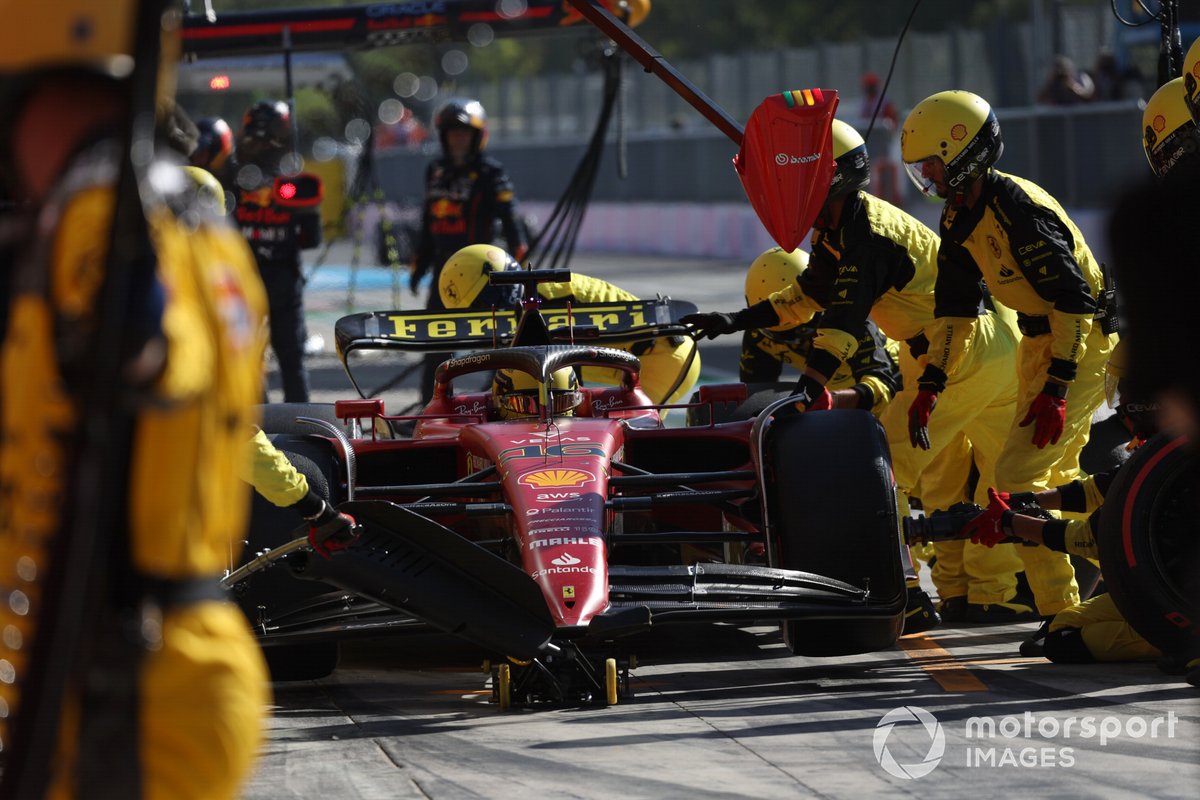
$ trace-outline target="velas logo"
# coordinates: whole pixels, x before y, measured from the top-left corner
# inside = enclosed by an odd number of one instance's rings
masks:
[[[939,764],[945,752],[945,735],[941,725],[933,715],[925,709],[914,706],[903,706],[887,712],[877,724],[873,737],[874,754],[881,767],[892,776],[906,780],[921,778],[933,771]],[[909,758],[908,753],[921,753],[925,753],[914,761]],[[904,763],[897,759],[893,752],[900,753]]]

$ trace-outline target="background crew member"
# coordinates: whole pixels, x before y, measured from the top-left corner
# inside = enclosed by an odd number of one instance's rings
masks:
[[[429,164],[425,177],[425,193],[421,224],[412,265],[411,285],[414,294],[418,292],[418,283],[428,271],[433,270],[433,286],[425,306],[430,309],[442,308],[437,286],[440,269],[452,255],[467,245],[492,243],[496,238],[498,223],[508,252],[520,263],[528,251],[527,233],[517,214],[517,202],[512,183],[499,162],[483,153],[488,137],[486,114],[478,100],[456,98],[448,101],[434,116],[443,156]],[[421,388],[423,399],[431,396],[436,368],[442,358],[441,354],[428,354],[425,359]]]
[[[318,246],[321,241],[321,221],[316,208],[297,208],[280,204],[274,193],[275,179],[285,173],[283,161],[290,151],[292,121],[288,105],[279,100],[261,100],[251,106],[244,115],[237,143],[238,154],[236,221],[253,252],[268,296],[271,346],[278,362],[282,382],[284,402],[307,402],[309,398],[308,378],[303,361],[307,332],[304,314],[303,295],[305,281],[301,269],[300,251]]]

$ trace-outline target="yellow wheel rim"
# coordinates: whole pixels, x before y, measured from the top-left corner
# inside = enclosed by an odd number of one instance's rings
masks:
[[[618,704],[618,674],[616,658],[609,658],[605,660],[605,678],[606,700],[607,705],[611,706]]]
[[[497,689],[499,706],[501,710],[508,710],[511,705],[511,672],[508,664],[502,663],[497,668]]]

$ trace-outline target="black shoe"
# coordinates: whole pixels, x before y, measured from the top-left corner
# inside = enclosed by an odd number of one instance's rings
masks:
[[[940,615],[943,622],[950,623],[961,623],[966,621],[967,607],[966,596],[958,596],[949,598],[941,601],[937,606],[937,610]]]
[[[1045,652],[1044,648],[1046,636],[1049,634],[1049,628],[1053,617],[1045,617],[1039,627],[1027,638],[1020,644],[1019,651],[1022,656],[1029,657],[1045,657]]]
[[[996,624],[1005,624],[1032,621],[1038,618],[1034,610],[1028,606],[1012,602],[984,604],[967,603],[966,622],[985,625]]]
[[[910,588],[907,592],[907,601],[902,635],[912,634],[929,630],[936,627],[941,623],[942,619],[929,596],[922,588]]]

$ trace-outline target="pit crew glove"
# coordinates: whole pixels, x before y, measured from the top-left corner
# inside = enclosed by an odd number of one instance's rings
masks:
[[[793,392],[796,400],[795,406],[797,411],[806,411],[829,410],[833,408],[832,395],[825,386],[807,374],[802,374],[799,379]]]
[[[336,552],[345,549],[357,538],[359,526],[356,520],[351,515],[340,512],[310,490],[304,498],[292,506],[309,522],[308,539],[310,546],[323,558],[327,560]]]
[[[1057,444],[1065,428],[1065,420],[1067,385],[1047,380],[1042,390],[1035,398],[1028,412],[1019,425],[1024,428],[1034,422],[1033,442],[1040,450],[1048,444]]]
[[[920,389],[910,407],[908,413],[908,424],[911,447],[929,450],[931,446],[928,428],[930,418],[937,402],[938,392],[926,389]]]
[[[776,326],[780,321],[769,300],[741,310],[735,313],[715,312],[689,314],[681,317],[680,322],[691,327],[696,338],[714,339],[718,336],[754,328]]]
[[[1009,506],[1013,496],[1006,492],[998,492],[993,488],[988,488],[989,504],[987,508],[963,527],[963,535],[970,534],[972,543],[984,545],[990,548],[1001,542],[1011,534],[1014,513]]]

